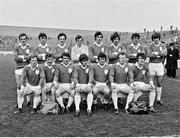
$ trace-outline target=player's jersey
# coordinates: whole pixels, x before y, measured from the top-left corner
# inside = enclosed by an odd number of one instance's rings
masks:
[[[119,44],[116,46],[113,44],[112,43],[110,47],[108,47],[108,52],[109,64],[114,64],[118,62],[119,58],[119,53],[122,52],[126,53],[126,49],[123,45]]]
[[[72,75],[74,66],[71,64],[71,63],[70,61],[68,65],[66,65],[62,62],[61,64],[57,65],[57,67],[55,73],[54,81],[58,81],[60,83],[71,83],[72,81]]]
[[[48,83],[52,83],[53,81],[56,69],[56,65],[55,64],[51,66],[48,66],[46,62],[45,63],[43,66],[45,77],[45,82]]]
[[[29,65],[28,65],[26,65],[23,70],[22,77],[22,85],[24,85],[25,87],[26,82],[33,86],[38,86],[39,84],[41,87],[44,81],[44,76],[45,78],[44,73],[42,66],[41,66],[37,64],[37,66],[33,69],[30,63]]]
[[[102,41],[101,44],[98,45],[95,41],[89,48],[89,52],[90,62],[93,63],[97,63],[97,57],[100,52],[104,52],[106,55],[107,56],[108,55],[107,51],[107,47]]]
[[[136,63],[136,57],[137,53],[139,53],[144,52],[145,54],[145,51],[144,46],[143,46],[139,43],[138,43],[136,48],[136,45],[135,47],[133,43],[131,44],[127,47],[127,56],[129,59],[129,61],[127,62],[132,63]]]
[[[63,61],[62,60],[61,55],[66,52],[67,53],[71,54],[71,48],[70,47],[66,42],[62,47],[59,43],[54,49],[54,56],[56,60],[55,62],[59,64]]]
[[[89,77],[90,77],[89,82],[91,83],[95,83],[97,80],[97,82],[108,83],[109,81],[109,79],[108,76],[109,78],[110,66],[108,66],[105,62],[104,66],[101,66],[98,62],[97,64],[92,66],[90,70]]]
[[[130,68],[126,63],[123,65],[121,65],[118,61],[116,64],[112,65],[111,69],[110,70],[109,77],[110,83],[114,83],[112,82],[119,84],[128,83],[129,76],[129,72]]]
[[[150,76],[148,65],[144,64],[141,68],[139,66],[138,68],[137,62],[135,65],[131,66],[130,73],[129,72],[130,78],[130,82],[133,83],[135,81],[147,82],[147,78],[150,82],[152,79]]]
[[[43,47],[40,43],[39,46],[35,48],[34,53],[37,54],[38,54],[38,60],[39,64],[44,64],[46,60],[45,57],[46,53],[52,52],[51,51],[51,47],[49,47],[46,43]]]
[[[160,43],[157,45],[153,43],[149,45],[149,53],[150,61],[148,62],[153,63],[162,63],[164,59],[164,58],[167,54],[167,50],[165,45],[161,43]],[[153,52],[158,52],[158,55],[154,55]]]
[[[29,64],[30,56],[31,52],[32,54],[33,48],[28,45],[30,44],[25,45],[27,46],[21,46],[23,45],[19,44],[14,48],[14,55],[15,55],[14,59],[16,63],[16,69],[24,68],[24,66]]]
[[[90,67],[88,64],[87,67],[83,67],[79,62],[79,65],[77,65],[74,67],[73,76],[73,80],[76,85],[76,83],[83,84],[88,84],[89,80],[89,75]]]

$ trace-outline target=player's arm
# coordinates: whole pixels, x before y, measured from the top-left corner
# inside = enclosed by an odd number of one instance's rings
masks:
[[[14,61],[19,62],[23,62],[23,57],[20,57],[17,52],[17,48],[16,46],[13,52],[14,54]]]
[[[74,47],[72,47],[71,56],[72,60],[76,62],[77,61],[79,61],[79,58],[80,54],[76,52],[79,52],[75,50],[77,49]]]
[[[151,45],[149,48],[149,55],[148,53],[150,59],[151,58],[157,58],[158,56],[158,54],[155,54],[152,50]]]
[[[33,53],[33,47],[30,47],[29,49],[30,51],[28,55],[25,55],[24,59],[26,60],[30,60],[30,58]]]
[[[130,59],[136,59],[136,55],[138,54],[134,53],[134,55],[131,51],[131,47],[130,49],[131,46],[128,46],[127,49],[127,57]]]
[[[162,46],[162,51],[160,52],[158,52],[158,56],[165,57],[167,54],[167,49],[165,45]]]
[[[89,83],[92,84],[94,83],[94,70],[92,65],[89,71]]]
[[[40,72],[40,78],[38,86],[40,86],[42,88],[44,83],[45,75],[44,71],[41,65]]]
[[[127,53],[127,48],[126,50],[125,46],[121,45],[121,52]]]
[[[75,66],[73,72],[73,76],[72,74],[73,81],[75,85],[78,84],[78,78],[77,80],[78,76],[78,66]]]
[[[93,45],[89,47],[89,54],[90,62],[96,63],[97,59],[97,56],[94,56],[93,53]]]
[[[134,88],[134,70],[133,72],[134,68],[132,65],[131,67],[129,67],[128,73],[130,85],[130,87]]]
[[[118,52],[112,52],[110,46],[108,49],[108,54],[109,60],[114,60],[118,59]]]

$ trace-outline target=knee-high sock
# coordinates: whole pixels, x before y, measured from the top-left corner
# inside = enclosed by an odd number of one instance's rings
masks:
[[[70,107],[72,105],[73,101],[73,96],[70,95],[68,101],[67,107]]]
[[[65,108],[63,101],[63,100],[62,96],[57,97],[56,99],[62,108]]]
[[[93,99],[93,95],[92,94],[88,94],[87,97],[87,110],[91,110]]]
[[[78,110],[79,111],[80,110],[79,105],[80,105],[81,97],[80,95],[75,95],[74,99],[75,101],[76,112]]]
[[[34,96],[33,104],[33,108],[37,108],[38,105],[41,101],[41,97],[39,96]]]
[[[130,108],[129,107],[129,103],[133,100],[134,96],[134,92],[130,92],[128,95],[125,108],[126,109]]]
[[[133,101],[137,101],[139,97],[144,93],[140,91],[138,91],[138,92],[134,94],[134,96]]]
[[[149,107],[153,106],[154,104],[156,94],[154,89],[153,92],[152,90],[149,94]]]
[[[118,96],[116,92],[112,92],[112,99],[114,106],[115,109],[118,109],[118,103],[117,105],[118,100]]]
[[[20,91],[21,90],[17,89],[18,96],[17,97],[18,108],[22,108],[22,107],[24,100],[24,96],[20,94],[19,90]]]
[[[157,87],[157,100],[161,100],[162,88],[163,87]]]

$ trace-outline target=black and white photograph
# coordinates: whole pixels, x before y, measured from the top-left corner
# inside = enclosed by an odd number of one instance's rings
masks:
[[[180,29],[180,0],[0,0],[0,137],[180,137]]]

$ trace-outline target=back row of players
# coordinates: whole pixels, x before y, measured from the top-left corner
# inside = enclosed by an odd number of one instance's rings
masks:
[[[117,102],[119,93],[123,93],[128,94],[125,108],[125,112],[128,113],[129,104],[131,101],[135,101],[145,92],[149,92],[149,111],[156,112],[153,106],[157,92],[157,103],[162,105],[161,97],[162,89],[162,78],[164,74],[164,66],[162,63],[167,53],[166,46],[160,42],[161,37],[158,33],[154,33],[151,37],[153,42],[148,47],[140,44],[140,35],[137,33],[132,34],[132,43],[126,48],[120,44],[120,36],[115,31],[111,36],[112,45],[106,46],[102,41],[104,35],[100,32],[96,32],[94,36],[95,42],[88,47],[83,44],[83,37],[79,35],[76,36],[76,45],[70,49],[66,42],[66,36],[63,32],[58,35],[59,44],[53,49],[47,45],[47,35],[41,32],[38,37],[40,41],[39,47],[32,48],[27,42],[28,39],[26,34],[20,34],[19,37],[20,43],[14,50],[16,65],[15,75],[17,84],[17,95],[18,110],[14,112],[17,113],[22,112],[22,105],[24,101],[24,97],[26,96],[27,104],[30,105],[30,98],[29,94],[34,93],[33,108],[31,113],[36,113],[38,104],[43,100],[47,100],[44,97],[49,90],[57,101],[61,108],[61,113],[70,112],[70,107],[74,99],[76,109],[75,116],[79,116],[80,112],[79,106],[81,99],[81,93],[87,94],[87,114],[89,117],[92,113],[91,108],[93,102],[96,108],[98,93],[102,92],[104,95],[104,105],[106,110],[111,96],[114,106],[114,113],[119,114]],[[70,96],[66,108],[63,102],[63,94],[67,92]],[[41,97],[41,92],[43,96]]]

